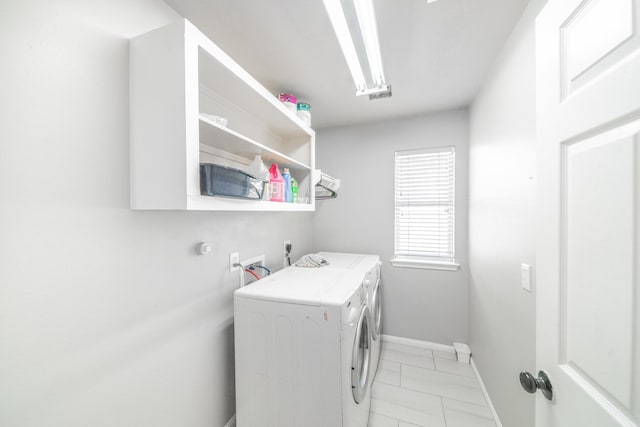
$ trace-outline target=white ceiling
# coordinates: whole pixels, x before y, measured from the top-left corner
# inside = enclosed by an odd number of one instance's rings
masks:
[[[393,88],[393,98],[369,101],[367,97],[355,97],[355,88],[321,0],[164,0],[167,4],[193,23],[274,94],[291,91],[301,100],[311,103],[313,127],[318,128],[372,121],[467,106],[473,99],[505,40],[526,5],[527,0],[442,0],[429,4],[424,0],[375,0],[382,54],[387,81]]]

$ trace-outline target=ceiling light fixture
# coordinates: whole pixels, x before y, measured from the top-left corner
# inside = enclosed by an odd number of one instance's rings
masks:
[[[369,95],[370,99],[380,98],[379,94],[391,95],[391,88],[386,85],[382,63],[375,14],[372,0],[323,0],[324,4],[356,87],[356,96]]]

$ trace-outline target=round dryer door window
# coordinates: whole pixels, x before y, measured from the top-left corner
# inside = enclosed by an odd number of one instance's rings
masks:
[[[371,355],[371,333],[369,329],[370,321],[370,313],[368,307],[364,307],[361,311],[357,326],[352,359],[352,371],[351,379],[353,396],[356,403],[360,403],[365,398],[369,385],[369,374]]]

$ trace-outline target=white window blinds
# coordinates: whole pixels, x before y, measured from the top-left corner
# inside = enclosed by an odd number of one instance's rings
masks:
[[[454,262],[455,254],[454,240],[455,208],[455,147],[442,147],[442,148],[401,151],[395,153],[395,233],[394,256],[395,260]]]

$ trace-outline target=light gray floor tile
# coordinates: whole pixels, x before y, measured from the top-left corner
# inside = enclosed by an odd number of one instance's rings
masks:
[[[454,360],[443,359],[436,357],[435,362],[436,370],[439,371],[463,376],[475,379],[475,374],[470,364],[460,363]]]
[[[371,411],[377,414],[407,422],[420,426],[427,427],[446,427],[441,399],[440,397],[415,391],[380,383],[374,384],[372,396]]]
[[[421,427],[414,424],[405,422],[404,421],[400,421],[399,423],[399,427]]]
[[[383,346],[380,356],[382,360],[392,361],[404,364],[416,366],[428,369],[435,369],[434,361],[433,358],[423,355],[413,354],[399,351],[392,349],[386,348]]]
[[[400,386],[400,363],[387,360],[380,360],[377,373],[375,378],[375,382],[383,383],[391,385]]]
[[[496,427],[492,414],[488,407],[479,406],[454,400],[443,398],[444,409],[447,427]]]
[[[457,357],[455,351],[448,352],[444,351],[434,351],[434,357],[437,358],[452,360],[456,360],[457,362]]]
[[[383,341],[382,346],[385,349],[397,351],[405,353],[433,358],[433,352],[428,349],[415,346],[407,345],[393,342]]]
[[[369,420],[368,427],[399,427],[399,420],[391,418],[378,414],[371,412]]]
[[[403,388],[450,398],[470,403],[487,406],[485,400],[479,385],[475,378],[470,378],[407,365],[401,365],[401,384]]]

